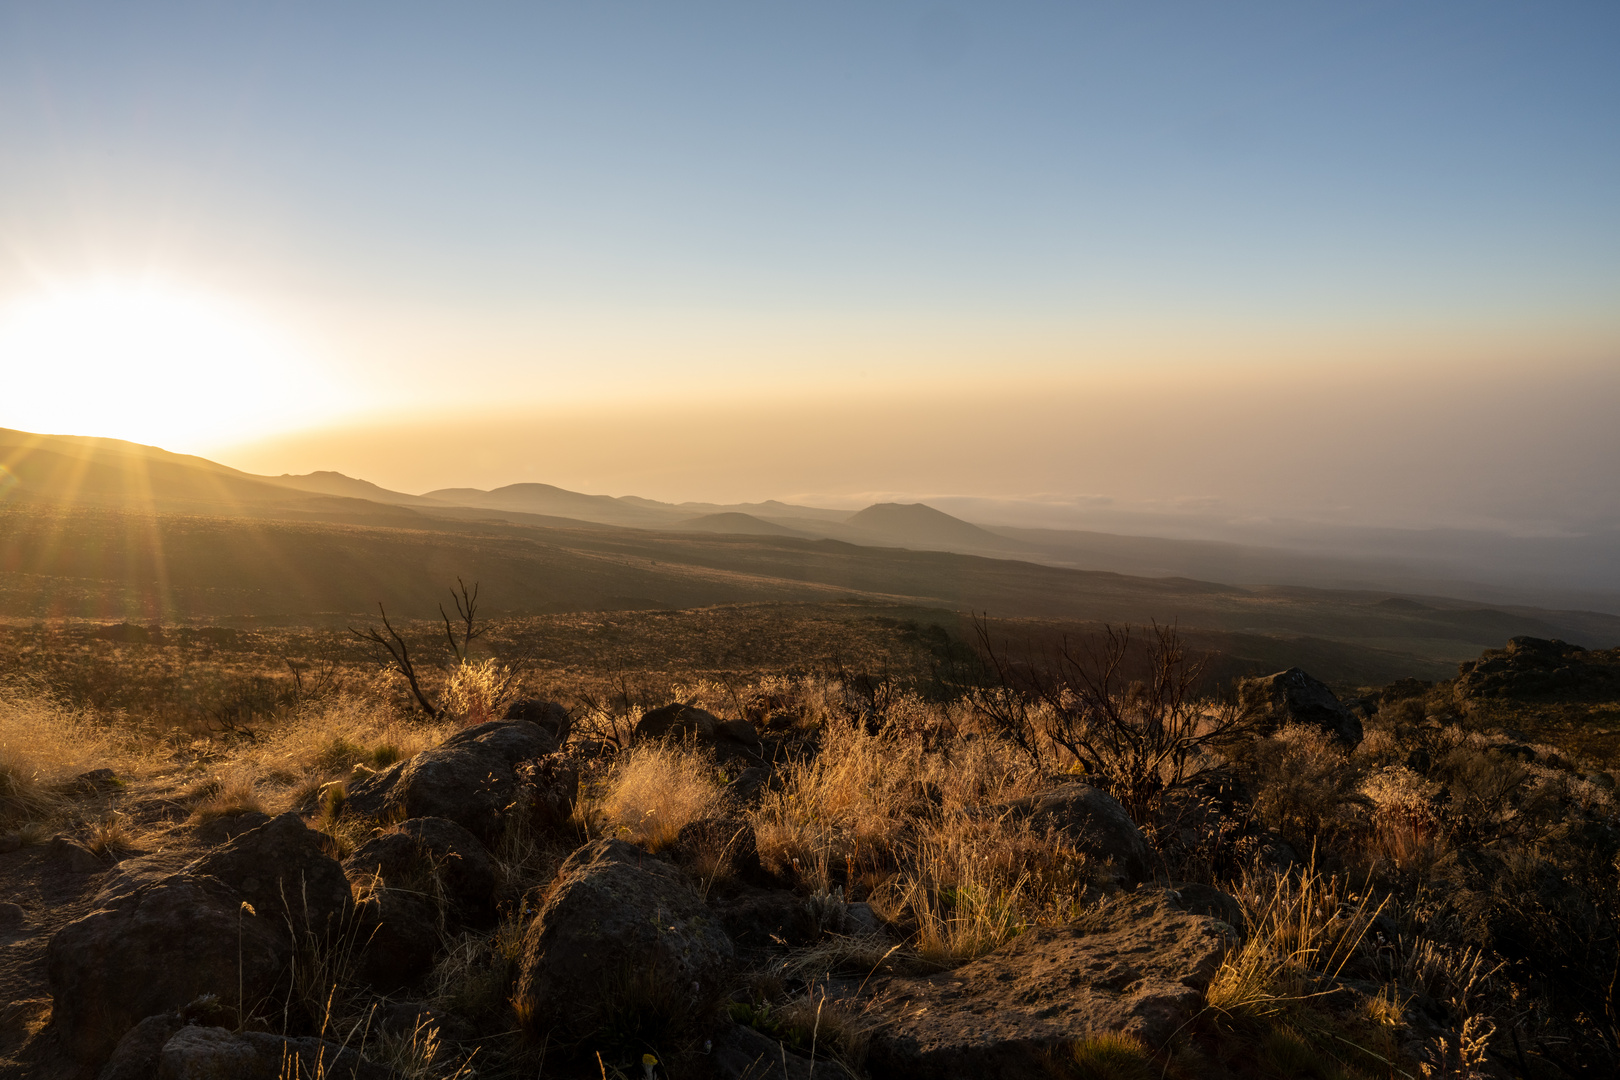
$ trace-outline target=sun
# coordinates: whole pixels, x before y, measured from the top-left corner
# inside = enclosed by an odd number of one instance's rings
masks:
[[[309,424],[334,412],[335,390],[311,351],[243,306],[205,293],[145,283],[97,282],[22,297],[0,308],[0,426],[39,432],[113,437],[193,450]]]

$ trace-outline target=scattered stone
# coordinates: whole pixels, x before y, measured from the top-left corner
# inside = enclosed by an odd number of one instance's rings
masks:
[[[701,1021],[722,996],[734,953],[732,943],[680,870],[623,841],[608,839],[590,844],[568,857],[545,903],[527,930],[513,1003],[524,1026],[532,1030],[556,1029],[565,1038],[584,1038],[618,1015],[631,1011],[689,1027]]]
[[[867,1063],[870,1074],[948,1080],[975,1075],[1034,1080],[1050,1078],[1051,1056],[1064,1046],[1092,1032],[1115,1031],[1139,1038],[1150,1047],[1161,1046],[1201,1008],[1203,992],[1232,941],[1228,928],[1217,920],[1183,911],[1168,890],[1142,890],[1122,897],[1070,927],[1031,929],[998,950],[958,968],[927,978],[892,977],[869,987],[866,1001],[880,1023],[873,1033]]]
[[[1042,795],[1023,799],[991,809],[1027,816],[1033,825],[1052,827],[1069,846],[1095,861],[1112,865],[1121,884],[1130,887],[1152,879],[1156,860],[1152,849],[1121,804],[1106,793],[1092,786],[1070,782]]]
[[[26,913],[20,904],[13,902],[0,902],[0,933],[11,933],[23,928],[27,925]]]
[[[1294,723],[1317,727],[1352,748],[1362,741],[1363,731],[1360,719],[1340,702],[1328,687],[1299,668],[1291,668],[1272,675],[1241,680],[1238,685],[1240,706],[1258,713],[1271,731]]]
[[[99,768],[76,775],[71,784],[80,793],[91,794],[114,789],[124,786],[124,781],[120,779],[111,768]]]
[[[492,721],[463,730],[436,747],[426,750],[373,776],[359,780],[350,787],[345,807],[372,817],[438,817],[451,819],[487,841],[499,833],[504,810],[512,803],[517,792],[516,767],[520,762],[548,755],[557,749],[556,739],[545,727],[523,720]]]
[[[52,861],[61,864],[72,873],[93,873],[105,870],[108,865],[86,846],[66,836],[60,835],[53,838],[47,847],[46,856]]]
[[[741,948],[767,948],[773,945],[798,946],[812,944],[820,935],[820,927],[813,913],[801,896],[787,890],[774,890],[721,899],[714,902],[715,914],[729,937]]]
[[[766,791],[772,786],[776,779],[775,770],[768,766],[752,766],[741,771],[724,789],[723,798],[732,805],[741,808],[747,808],[758,804]]]

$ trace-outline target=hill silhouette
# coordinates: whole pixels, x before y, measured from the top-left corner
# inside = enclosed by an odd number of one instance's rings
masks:
[[[913,548],[952,551],[1025,551],[1027,546],[922,504],[878,503],[864,509],[850,517],[844,524],[852,532]]]

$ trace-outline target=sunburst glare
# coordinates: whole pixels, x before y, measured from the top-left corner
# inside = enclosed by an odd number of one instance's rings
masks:
[[[216,441],[328,419],[337,412],[341,396],[308,347],[237,304],[207,294],[143,283],[105,281],[24,296],[0,309],[0,426],[50,432],[109,436],[196,450]]]

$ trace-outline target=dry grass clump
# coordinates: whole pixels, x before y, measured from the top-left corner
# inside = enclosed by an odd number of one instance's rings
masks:
[[[1069,1049],[1066,1061],[1059,1061],[1060,1068],[1080,1080],[1157,1080],[1162,1071],[1154,1065],[1149,1049],[1139,1040],[1127,1034],[1115,1032],[1098,1032],[1076,1041]]]
[[[61,810],[65,802],[53,788],[77,775],[98,767],[111,767],[122,774],[143,766],[147,756],[131,745],[121,732],[107,725],[93,723],[84,713],[61,706],[47,694],[26,688],[0,690],[0,825],[47,819]]]
[[[1206,996],[1209,1007],[1229,1016],[1252,1019],[1270,1016],[1319,994],[1322,980],[1336,978],[1353,956],[1383,904],[1373,904],[1370,892],[1352,892],[1341,876],[1319,873],[1313,864],[1300,873],[1256,873],[1243,880],[1233,894],[1247,908],[1249,935],[1242,945],[1228,953],[1212,979]]]
[[[256,742],[234,747],[233,764],[256,778],[261,787],[283,791],[288,801],[300,801],[331,780],[352,778],[356,770],[374,771],[438,744],[458,729],[454,723],[437,723],[405,718],[399,711],[369,695],[332,695],[293,713],[285,721],[262,733]]]
[[[808,891],[831,889],[836,874],[871,888],[899,868],[914,839],[918,821],[953,816],[970,806],[1016,797],[1037,779],[1005,745],[990,740],[946,743],[940,750],[928,750],[924,739],[884,726],[873,732],[846,716],[828,721],[821,733],[821,749],[815,757],[790,764],[782,770],[780,788],[767,794],[751,817],[762,859],[778,873],[797,879]]]
[[[1006,943],[1029,926],[1042,923],[1061,924],[1073,921],[1092,900],[1092,882],[1087,860],[1031,830],[1027,824],[1004,819],[985,821],[957,815],[924,823],[903,868],[873,894],[873,905],[894,922],[915,927],[912,949],[922,959],[943,965],[980,956]]]
[[[597,828],[606,828],[655,852],[671,844],[685,825],[717,814],[722,791],[712,761],[704,755],[675,745],[655,744],[633,748],[621,757],[610,773],[599,796],[585,799],[578,814]]]
[[[222,777],[212,777],[199,782],[187,791],[185,797],[193,806],[191,821],[199,822],[249,813],[266,813],[268,804],[259,791],[250,775],[237,771]]]

